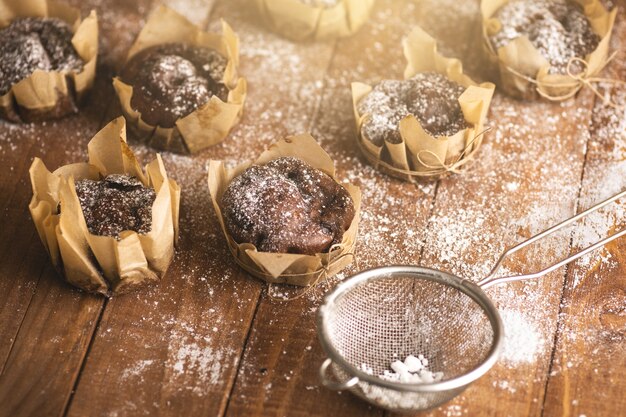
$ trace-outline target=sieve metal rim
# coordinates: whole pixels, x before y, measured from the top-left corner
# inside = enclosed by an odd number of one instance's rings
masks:
[[[472,282],[446,272],[424,267],[405,265],[395,265],[369,269],[358,273],[341,283],[326,296],[318,311],[317,319],[318,337],[323,348],[330,360],[348,370],[350,374],[359,379],[349,386],[355,386],[358,382],[365,382],[378,386],[404,392],[433,393],[462,388],[475,381],[488,372],[496,362],[503,345],[504,337],[504,330],[501,318],[497,309],[485,292],[477,285]],[[480,365],[468,372],[448,380],[430,383],[407,383],[384,380],[375,375],[371,375],[352,365],[335,349],[329,338],[327,311],[330,305],[341,296],[357,286],[362,285],[374,280],[395,278],[399,275],[408,276],[417,279],[425,279],[451,286],[455,288],[471,298],[481,307],[487,316],[494,331],[494,341],[487,356]]]

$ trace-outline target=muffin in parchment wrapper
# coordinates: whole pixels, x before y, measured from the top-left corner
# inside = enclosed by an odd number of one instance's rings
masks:
[[[352,95],[357,133],[357,144],[368,161],[378,169],[390,175],[409,181],[414,181],[420,178],[436,178],[451,171],[455,172],[474,157],[482,142],[483,126],[495,88],[492,83],[477,84],[463,73],[462,63],[457,59],[444,57],[438,53],[436,41],[418,26],[403,41],[403,50],[408,63],[403,75],[407,80],[420,73],[432,72],[441,74],[465,88],[458,100],[467,126],[451,136],[433,136],[423,128],[418,119],[412,113],[406,116],[397,124],[401,140],[398,144],[385,139],[380,147],[368,139],[362,129],[365,122],[371,115],[359,113],[359,103],[373,90],[372,86],[358,82],[352,83]]]
[[[316,4],[313,0],[308,4],[298,0],[254,0],[259,14],[272,31],[293,40],[299,41],[329,39],[353,35],[368,19],[376,0],[337,0],[336,4],[325,4],[322,0]]]
[[[334,163],[329,156],[309,134],[288,137],[277,142],[262,154],[256,161],[243,163],[232,169],[225,168],[223,161],[211,161],[209,165],[208,183],[214,208],[229,248],[239,266],[252,275],[269,283],[281,283],[302,286],[308,286],[335,275],[354,260],[354,247],[357,237],[360,210],[361,194],[359,188],[350,184],[339,184],[348,191],[353,202],[355,214],[349,227],[344,233],[341,243],[332,246],[330,252],[310,255],[283,253],[260,252],[252,243],[237,243],[228,232],[222,212],[221,203],[224,194],[232,180],[253,165],[263,165],[273,160],[283,157],[294,157],[327,174],[339,183],[335,175]]]
[[[79,9],[51,0],[0,0],[0,28],[6,28],[14,20],[28,17],[47,18],[57,18],[68,24],[74,34],[70,42],[83,62],[81,72],[71,71],[65,72],[36,70],[29,76],[13,85],[9,91],[0,97],[0,118],[15,122],[31,122],[59,118],[78,111],[77,105],[82,102],[84,97],[93,84],[95,78],[98,49],[98,23],[96,14],[94,10],[83,20]]]
[[[178,234],[180,187],[168,177],[160,155],[142,170],[133,153],[126,143],[125,120],[121,117],[110,123],[94,136],[88,146],[89,162],[65,165],[50,173],[40,158],[35,158],[30,169],[33,196],[29,208],[39,235],[54,265],[69,283],[90,292],[111,296],[128,292],[156,283],[163,277],[174,255],[174,247]],[[83,179],[100,180],[109,174],[127,174],[136,177],[144,186],[154,189],[156,197],[152,206],[152,224],[150,232],[142,235],[132,231],[122,231],[118,237],[96,235],[89,232],[76,191],[75,182]]]
[[[509,2],[509,0],[482,0],[480,4],[482,23],[483,48],[492,65],[499,69],[500,80],[498,87],[508,95],[522,99],[536,99],[542,97],[555,101],[564,100],[573,96],[584,86],[584,82],[567,74],[556,73],[550,74],[550,63],[532,44],[528,37],[522,35],[496,50],[490,38],[502,29],[502,24],[494,15],[500,8]],[[603,69],[607,62],[611,36],[617,12],[617,6],[609,13],[599,0],[570,0],[581,5],[585,15],[589,21],[593,30],[600,38],[598,45],[591,53],[584,57],[578,57],[585,61],[586,65],[582,73],[575,75],[585,79],[593,77]]]
[[[241,117],[247,92],[246,79],[238,76],[239,58],[239,38],[227,23],[222,20],[222,34],[204,32],[180,14],[164,6],[160,6],[150,17],[129,51],[125,63],[141,51],[158,45],[181,44],[213,49],[228,60],[222,81],[228,90],[228,96],[225,103],[216,95],[212,95],[208,102],[189,114],[176,120],[174,127],[153,126],[143,120],[140,112],[133,108],[131,102],[133,87],[125,83],[118,77],[114,78],[113,83],[124,115],[132,132],[152,147],[180,153],[194,153],[223,141]]]

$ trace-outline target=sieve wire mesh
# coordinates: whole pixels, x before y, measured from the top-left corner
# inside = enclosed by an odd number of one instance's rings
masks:
[[[357,385],[350,389],[353,393],[381,407],[395,411],[416,411],[431,408],[447,401],[462,391],[467,384],[446,389],[425,391],[403,390],[409,384],[398,382],[381,384],[378,375],[389,369],[392,361],[402,360],[409,355],[423,354],[429,361],[429,369],[433,372],[443,372],[443,381],[449,381],[467,374],[482,365],[492,352],[497,340],[494,324],[482,305],[469,295],[464,286],[451,286],[449,278],[460,279],[442,274],[429,276],[394,274],[365,280],[340,293],[333,301],[324,306],[323,318],[326,341],[342,360],[334,360],[331,368],[338,381],[346,381],[358,374],[364,364],[373,370],[373,375],[367,378],[361,374]]]

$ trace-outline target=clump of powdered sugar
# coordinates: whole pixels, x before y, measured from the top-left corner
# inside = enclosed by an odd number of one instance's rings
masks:
[[[423,393],[417,392],[407,392],[375,385],[368,382],[362,381],[357,384],[358,388],[366,398],[378,405],[386,408],[396,410],[417,411],[431,407],[436,404],[437,399]],[[415,356],[409,354],[404,361],[396,360],[390,363],[390,368],[383,371],[378,377],[383,380],[387,381],[411,384],[426,384],[440,382],[444,376],[442,372],[433,372],[428,369],[429,365],[429,360],[422,355]],[[374,375],[375,373],[373,368],[364,362],[359,369],[369,375]]]
[[[441,372],[434,372],[429,369],[429,361],[425,356],[420,354],[416,356],[408,355],[403,361],[397,360],[390,361],[390,369],[385,369],[378,377],[384,380],[395,382],[410,383],[430,383],[442,381],[444,374]],[[364,362],[361,366],[362,371],[370,375],[374,375],[373,368]]]

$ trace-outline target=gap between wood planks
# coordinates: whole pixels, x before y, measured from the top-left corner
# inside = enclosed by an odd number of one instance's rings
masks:
[[[557,347],[557,343],[561,335],[561,328],[564,320],[562,316],[563,304],[566,295],[567,279],[572,264],[570,263],[563,268],[561,293],[560,293],[556,324],[556,328],[554,333],[550,357],[550,360],[544,385],[542,406],[541,407],[541,417],[544,417],[548,387],[553,369]],[[581,169],[580,178],[576,201],[576,214],[581,211],[580,203],[583,190],[583,180],[585,176],[585,169],[587,165],[589,152],[589,143],[591,140],[591,128],[593,121],[593,110],[599,98],[595,97],[591,106],[592,111],[592,115],[589,119],[587,127],[588,135],[585,144],[585,153]],[[570,234],[569,249],[570,255],[574,247],[574,236],[575,230],[573,229]]]
[[[7,352],[6,356],[2,362],[0,366],[0,375],[2,375],[5,369],[7,362],[10,357],[14,347],[17,339],[17,335],[26,317],[26,313],[29,309],[31,305],[32,301],[34,297],[34,292],[31,292],[31,296],[29,298],[23,311],[24,312],[22,316],[19,320],[19,324],[16,329],[15,333],[11,340],[11,344]],[[35,282],[35,288],[37,288],[45,271],[47,267],[43,266],[38,274],[38,277]],[[39,241],[39,237],[37,233],[33,232],[29,241],[29,246],[33,244],[33,241]]]

